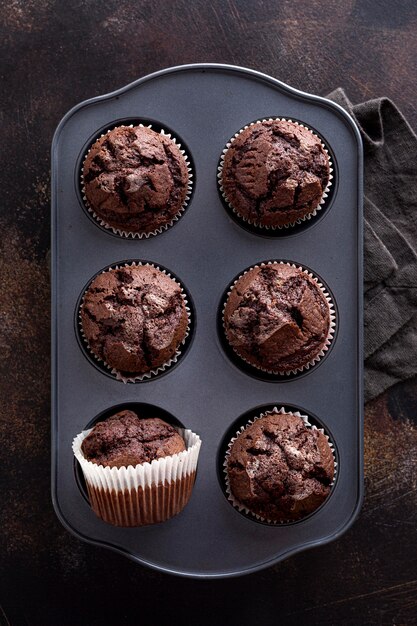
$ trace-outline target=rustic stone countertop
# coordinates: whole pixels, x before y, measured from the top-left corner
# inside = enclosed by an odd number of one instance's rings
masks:
[[[1,298],[0,307],[0,435],[1,475],[0,602],[6,616],[0,622],[14,626],[92,626],[144,624],[235,624],[400,625],[417,624],[417,379],[398,385],[365,408],[365,460],[366,494],[363,509],[355,525],[338,541],[298,555],[274,567],[243,578],[207,582],[175,578],[145,569],[120,555],[78,541],[62,527],[53,510],[50,495],[50,369],[49,346],[50,146],[54,129],[66,111],[80,101],[113,90],[160,68],[191,62],[224,62],[258,69],[304,91],[323,95],[342,85],[353,102],[386,95],[394,100],[415,128],[417,124],[415,101],[417,3],[409,0],[393,3],[388,0],[257,0],[161,0],[93,2],[89,0],[16,0],[2,3],[0,32],[2,44],[1,60],[2,190],[0,253]]]

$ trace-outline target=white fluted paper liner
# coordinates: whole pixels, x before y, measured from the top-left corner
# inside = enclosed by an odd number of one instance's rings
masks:
[[[91,284],[92,280],[85,291],[79,307],[78,320],[79,330],[84,342],[92,358],[99,362],[111,372],[116,378],[124,383],[130,383],[139,382],[154,377],[163,372],[172,365],[176,363],[181,354],[181,349],[184,345],[191,329],[191,312],[185,292],[180,282],[173,277],[167,270],[161,268],[154,263],[136,261],[121,265],[117,264],[107,267],[102,273],[112,270],[119,269],[123,267],[128,267],[147,266],[152,267],[160,271],[177,283],[181,290],[181,296],[183,300],[187,314],[188,322],[185,335],[174,355],[167,361],[161,365],[143,374],[137,375],[124,376],[122,373],[111,366],[103,359],[98,356],[90,347],[88,340],[85,335],[82,327],[81,312],[85,296]]]
[[[301,266],[291,263],[280,261],[269,261],[254,265],[241,274],[235,281],[227,293],[223,308],[222,315],[223,330],[225,335],[226,340],[231,348],[240,359],[252,367],[268,374],[277,375],[290,375],[299,373],[308,369],[316,364],[325,354],[329,348],[333,340],[336,326],[336,316],[333,301],[323,285],[319,281],[312,273]],[[304,365],[292,370],[270,370],[254,364],[241,355],[231,344],[228,339],[224,317],[226,305],[229,297],[237,282],[246,274],[253,269],[270,265],[278,265],[276,264],[289,266],[300,270],[316,282],[326,299],[329,309],[330,322],[326,339],[324,344],[319,353],[312,359]]]
[[[113,232],[115,234],[127,238],[135,238],[139,239],[146,238],[160,234],[172,226],[182,215],[185,211],[188,205],[191,196],[193,184],[193,174],[190,161],[184,149],[182,149],[181,145],[173,135],[162,129],[158,133],[169,138],[177,146],[184,158],[187,166],[188,174],[187,192],[183,204],[170,221],[156,229],[147,233],[127,231],[114,227],[105,222],[93,209],[90,205],[86,196],[83,173],[84,165],[86,159],[91,149],[95,143],[96,139],[84,157],[81,170],[81,191],[84,204],[87,210],[102,227]],[[100,138],[109,133],[116,128],[134,128],[133,124],[128,125],[118,125],[108,130],[104,133],[100,135]],[[152,124],[145,126],[152,129]],[[139,124],[136,126],[145,127],[143,124]]]
[[[338,464],[336,460],[334,445],[327,434],[323,429],[310,424],[307,416],[302,414],[298,411],[288,411],[283,407],[275,407],[272,409],[264,412],[255,417],[239,429],[229,443],[223,465],[223,471],[225,476],[226,492],[228,499],[236,509],[249,515],[260,521],[274,525],[278,525],[290,523],[294,523],[294,520],[288,520],[278,521],[265,518],[253,512],[235,498],[231,490],[227,469],[228,460],[233,444],[239,435],[243,433],[247,428],[257,420],[269,415],[276,413],[281,414],[293,415],[302,419],[305,425],[313,430],[317,430],[325,435],[332,452],[334,461],[334,475],[330,487],[332,488],[336,480],[338,469]]]
[[[74,438],[72,446],[74,454],[81,467],[88,489],[91,505],[96,514],[109,523],[119,526],[140,526],[164,521],[180,512],[186,505],[191,496],[201,443],[200,436],[187,429],[176,428],[185,441],[186,450],[176,454],[134,466],[122,467],[105,467],[89,461],[84,457],[81,447],[83,441],[92,429],[82,432]]]
[[[101,489],[120,491],[142,488],[173,482],[191,474],[196,471],[201,442],[200,436],[187,429],[177,429],[179,433],[185,440],[186,450],[176,454],[134,466],[122,467],[105,467],[87,460],[84,456],[81,449],[82,443],[92,429],[82,432],[74,438],[72,446],[74,454],[82,469],[86,482],[95,487]]]
[[[228,207],[242,220],[252,226],[267,230],[276,230],[287,229],[308,220],[317,215],[318,211],[323,208],[329,193],[333,178],[333,166],[328,149],[321,139],[312,129],[307,126],[289,118],[277,117],[269,117],[260,119],[250,123],[239,130],[228,142],[222,152],[220,159],[217,176],[220,191]],[[305,128],[319,139],[322,147],[327,156],[329,165],[329,180],[323,193],[320,201],[313,211],[302,217],[297,218],[294,222],[289,222],[288,224],[271,226],[258,223],[242,215],[233,205],[228,199],[222,184],[222,174],[224,163],[225,154],[232,144],[240,134],[248,128],[257,124],[267,121],[274,121],[274,120],[291,122],[301,127]]]

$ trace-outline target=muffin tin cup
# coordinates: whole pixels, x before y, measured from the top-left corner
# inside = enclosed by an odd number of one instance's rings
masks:
[[[336,326],[336,315],[333,300],[323,285],[313,273],[299,265],[292,263],[281,261],[269,261],[257,264],[244,271],[233,283],[227,294],[222,310],[222,327],[225,340],[235,355],[242,361],[254,369],[269,375],[284,376],[292,376],[307,371],[316,364],[323,358],[333,342]],[[241,355],[230,343],[227,336],[225,320],[224,317],[226,305],[229,297],[239,280],[250,271],[257,268],[264,267],[275,264],[286,265],[296,268],[304,272],[310,278],[314,280],[324,295],[326,299],[329,309],[330,321],[328,332],[325,342],[319,353],[312,359],[304,365],[294,369],[288,370],[273,370],[261,367],[253,363]]]
[[[190,499],[195,479],[201,442],[200,437],[189,429],[176,428],[186,442],[186,451],[134,466],[122,467],[106,467],[89,461],[84,457],[81,447],[83,441],[92,429],[84,431],[74,438],[72,448],[75,456],[81,467],[86,483],[91,506],[98,517],[115,526],[130,527],[142,526],[166,521],[180,512],[186,505]]]
[[[336,458],[334,445],[329,436],[324,429],[310,424],[308,416],[302,414],[298,411],[288,411],[283,407],[275,407],[272,409],[261,413],[250,420],[236,432],[236,434],[229,442],[225,458],[223,464],[223,468],[226,492],[227,497],[230,503],[240,512],[242,512],[258,521],[276,526],[287,524],[293,524],[303,520],[304,518],[297,520],[291,520],[291,519],[279,521],[272,520],[263,517],[252,511],[245,505],[237,500],[232,493],[227,470],[228,458],[231,452],[231,449],[238,436],[244,432],[248,426],[252,425],[255,421],[264,417],[275,413],[293,415],[302,419],[305,425],[313,430],[317,430],[325,435],[327,439],[333,455],[334,465],[334,472],[333,479],[330,485],[331,489],[335,483],[338,470],[338,464]],[[309,514],[309,516],[315,514],[315,511]],[[323,504],[326,502],[330,495],[329,494]]]
[[[313,130],[304,124],[289,118],[279,117],[260,118],[243,127],[237,132],[233,136],[227,143],[222,152],[220,159],[217,176],[219,189],[224,201],[231,211],[241,220],[249,226],[261,229],[265,231],[273,231],[289,229],[306,221],[316,216],[319,211],[323,208],[329,195],[333,179],[333,167],[328,148]],[[327,156],[329,165],[329,180],[323,193],[320,201],[313,211],[302,217],[297,218],[295,221],[282,225],[268,226],[252,220],[241,214],[228,199],[222,184],[222,175],[225,155],[227,151],[239,135],[248,128],[257,124],[267,121],[274,121],[274,120],[291,122],[308,130],[316,137],[320,140],[321,145]]]
[[[110,365],[103,359],[96,355],[94,351],[91,349],[82,327],[81,310],[84,302],[84,298],[91,283],[91,280],[84,292],[78,311],[78,328],[84,344],[87,349],[90,356],[96,361],[109,370],[109,371],[116,379],[125,383],[134,383],[143,381],[159,375],[164,372],[170,367],[177,362],[182,353],[182,349],[191,331],[192,318],[191,312],[185,292],[180,282],[175,278],[166,270],[159,267],[158,265],[148,262],[133,261],[129,263],[111,265],[100,273],[127,267],[149,266],[159,270],[178,284],[181,290],[181,294],[187,315],[188,321],[186,333],[175,353],[170,359],[159,366],[152,369],[142,374],[136,374],[126,375],[126,373],[121,372]]]
[[[114,227],[103,220],[94,210],[90,205],[86,196],[83,172],[85,161],[89,153],[95,142],[91,146],[83,158],[81,172],[81,193],[84,204],[89,213],[101,227],[111,231],[116,235],[126,238],[140,239],[147,238],[160,234],[168,229],[178,221],[185,211],[189,203],[191,197],[193,186],[193,172],[189,158],[179,142],[171,133],[161,128],[159,134],[168,137],[177,146],[184,158],[188,169],[188,179],[186,196],[182,205],[178,212],[174,215],[170,221],[156,229],[149,232],[139,232],[124,230]],[[106,133],[102,133],[99,138],[104,136],[117,128],[133,128],[134,124],[126,125],[120,124],[107,130]],[[152,123],[145,126],[152,129]],[[141,123],[136,126],[146,127]]]

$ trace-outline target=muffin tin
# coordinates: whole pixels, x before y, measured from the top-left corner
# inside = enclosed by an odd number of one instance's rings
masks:
[[[118,91],[77,105],[63,118],[55,133],[52,149],[52,496],[56,513],[66,528],[82,539],[116,550],[139,562],[164,571],[192,577],[227,577],[261,569],[301,550],[333,540],[348,528],[360,510],[363,488],[362,331],[362,150],[359,132],[351,118],[336,104],[295,90],[270,77],[248,69],[222,65],[200,64],[172,68],[147,76]],[[148,415],[160,415],[195,431],[203,438],[196,481],[190,502],[180,515],[161,524],[139,528],[115,528],[98,519],[90,509],[82,479],[70,447],[74,436],[103,416],[135,405]],[[105,373],[83,349],[76,322],[80,295],[93,276],[107,266],[134,260],[153,263],[177,276],[186,290],[193,310],[192,331],[186,351],[174,366],[146,381],[126,384]],[[309,370],[291,377],[269,378],[239,366],[225,348],[219,316],[228,286],[248,267],[267,260],[285,260],[309,268],[330,291],[337,311],[336,335],[326,356]],[[254,119],[279,116],[301,121],[320,135],[331,153],[334,175],[331,193],[317,216],[293,228],[266,233],[250,231],[232,217],[223,204],[217,185],[217,168],[224,145],[235,132]],[[252,415],[276,406],[301,411],[330,435],[338,462],[337,478],[328,499],[315,513],[296,523],[270,526],[240,513],[227,501],[222,468],[228,437]],[[182,218],[165,232],[142,240],[122,238],[100,227],[84,209],[80,186],[80,165],[89,146],[99,134],[119,124],[142,123],[174,131],[190,158],[194,174],[193,195]]]

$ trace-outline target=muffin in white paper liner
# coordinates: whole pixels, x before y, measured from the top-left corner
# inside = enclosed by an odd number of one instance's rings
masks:
[[[156,229],[149,232],[140,232],[124,230],[113,226],[107,223],[102,217],[98,215],[90,205],[86,196],[83,172],[84,168],[84,164],[91,149],[97,140],[109,133],[117,128],[133,128],[134,124],[126,125],[120,124],[109,129],[93,142],[84,157],[81,168],[81,179],[80,179],[82,199],[85,207],[91,216],[97,221],[99,225],[108,230],[121,237],[137,239],[148,238],[160,234],[168,229],[179,220],[185,211],[189,203],[191,197],[193,186],[193,172],[189,158],[176,137],[162,128],[158,133],[168,138],[177,146],[185,160],[188,172],[187,193],[181,206],[177,212],[170,221]],[[140,123],[135,126],[144,127],[152,129],[152,124],[146,125]]]
[[[126,527],[141,526],[165,521],[177,514],[185,507],[190,498],[194,484],[201,442],[200,437],[189,429],[175,428],[185,440],[186,450],[179,453],[134,466],[122,467],[106,467],[87,460],[84,455],[80,446],[92,429],[84,431],[74,438],[72,448],[75,456],[81,467],[86,483],[91,506],[98,517],[113,525]]]
[[[103,359],[98,356],[90,347],[88,340],[84,333],[82,324],[81,313],[85,295],[95,277],[89,282],[85,290],[79,306],[78,315],[78,328],[84,344],[90,356],[96,361],[109,370],[111,374],[124,383],[130,383],[141,382],[156,376],[177,362],[182,353],[182,350],[191,331],[192,317],[186,294],[180,282],[175,278],[166,270],[153,263],[147,262],[134,261],[129,263],[111,265],[100,273],[106,273],[107,271],[120,269],[123,267],[129,267],[148,266],[157,269],[177,283],[181,290],[181,296],[184,303],[188,321],[185,335],[173,356],[168,360],[159,366],[152,369],[142,374],[134,374],[126,375],[121,372],[110,365]]]
[[[281,261],[269,261],[257,264],[244,271],[233,283],[227,293],[222,312],[222,322],[225,339],[232,350],[240,359],[253,368],[271,375],[275,375],[290,376],[308,370],[322,359],[328,350],[333,340],[336,327],[336,315],[333,301],[325,288],[315,275],[308,270],[297,264]],[[328,305],[330,321],[327,336],[324,344],[320,351],[312,359],[302,366],[289,370],[273,370],[262,367],[253,363],[240,354],[238,350],[229,342],[226,325],[224,317],[228,299],[238,281],[249,272],[254,269],[267,266],[270,265],[287,265],[300,270],[310,278],[314,280],[324,295]]]
[[[237,132],[233,136],[227,143],[221,154],[217,175],[219,188],[222,196],[228,207],[239,219],[253,227],[272,231],[286,229],[293,227],[317,215],[318,211],[322,209],[328,197],[330,189],[332,185],[333,177],[333,166],[328,149],[321,139],[311,128],[306,125],[289,118],[279,117],[271,117],[259,119],[243,127]],[[319,204],[310,212],[306,216],[298,217],[295,221],[280,225],[265,225],[255,221],[241,214],[233,205],[229,200],[223,187],[222,180],[222,175],[225,156],[227,151],[239,135],[248,128],[257,124],[268,121],[287,121],[304,128],[311,132],[314,136],[318,138],[323,149],[327,156],[329,167],[329,180],[323,192]]]
[[[268,415],[275,414],[280,414],[293,415],[302,419],[305,425],[313,430],[317,430],[323,434],[327,440],[333,456],[334,464],[334,473],[330,488],[332,489],[335,483],[338,471],[338,465],[336,458],[334,445],[324,429],[310,424],[308,416],[300,413],[299,411],[289,411],[282,407],[279,408],[275,407],[272,409],[261,413],[250,420],[236,432],[235,436],[229,442],[223,464],[223,469],[227,498],[238,511],[243,512],[249,516],[254,517],[256,520],[277,526],[290,523],[295,523],[301,520],[293,520],[289,519],[280,521],[267,519],[252,511],[245,505],[237,500],[234,496],[231,490],[229,479],[227,466],[232,447],[238,436],[244,432],[246,428],[258,420]],[[331,492],[330,492],[325,501],[326,502]],[[315,511],[307,515],[312,515]]]

